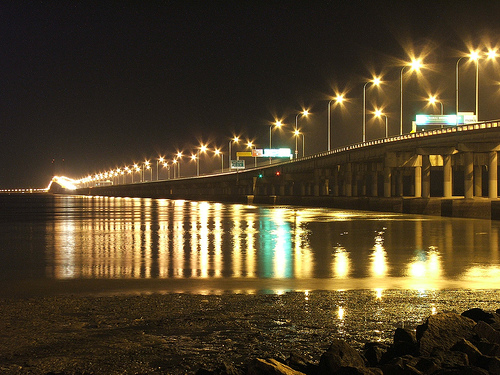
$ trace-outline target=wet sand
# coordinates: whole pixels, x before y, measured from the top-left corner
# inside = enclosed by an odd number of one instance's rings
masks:
[[[316,362],[332,338],[341,338],[360,348],[366,341],[389,341],[397,326],[415,326],[434,311],[461,311],[474,307],[492,311],[500,307],[498,290],[467,290],[423,291],[391,290],[377,294],[374,290],[353,290],[348,291],[272,294],[147,294],[98,296],[94,295],[50,296],[39,298],[4,298],[0,300],[0,374],[45,374],[49,372],[111,374],[157,373],[172,374],[194,373],[199,367],[212,368],[224,360],[239,366],[256,357],[288,357],[292,350]]]

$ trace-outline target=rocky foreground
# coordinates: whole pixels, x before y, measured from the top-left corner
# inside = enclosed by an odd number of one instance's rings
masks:
[[[465,311],[461,315],[454,313],[439,313],[431,316],[422,324],[413,329],[399,328],[395,330],[393,341],[390,345],[378,343],[366,343],[363,350],[358,351],[342,340],[333,340],[329,348],[322,354],[318,364],[310,362],[299,355],[293,354],[284,361],[271,358],[253,360],[242,370],[223,363],[219,368],[211,371],[200,369],[196,375],[226,374],[231,375],[243,374],[254,375],[327,375],[331,374],[356,375],[368,374],[379,375],[406,374],[410,375],[431,374],[500,374],[500,309],[493,313],[488,313],[478,308]]]
[[[8,299],[0,299],[0,374],[66,375],[73,374],[262,374],[287,374],[360,373],[365,374],[498,373],[499,321],[497,312],[484,313],[498,308],[498,291],[446,290],[441,291],[403,290],[349,290],[345,291],[322,291],[275,294],[216,294],[200,295],[179,293],[94,296],[79,295]],[[485,311],[470,310],[476,314],[463,316],[460,312],[478,307]]]

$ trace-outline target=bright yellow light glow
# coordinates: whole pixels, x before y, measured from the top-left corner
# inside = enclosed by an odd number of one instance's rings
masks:
[[[233,142],[236,143],[240,142],[239,141],[239,137],[237,136],[236,136],[233,138]]]
[[[295,136],[299,136],[300,135],[300,131],[297,129],[295,129],[294,134]]]
[[[282,126],[282,122],[283,121],[279,120],[275,122],[275,126],[277,127],[281,127]]]
[[[144,163],[144,164],[147,168],[150,164],[150,163],[147,159]]]
[[[191,154],[191,159],[194,160],[198,159],[197,158],[197,157],[194,153],[192,156]]]
[[[373,85],[378,86],[381,84],[381,80],[380,77],[374,77],[372,81]]]
[[[339,306],[337,315],[339,320],[343,320],[345,315],[345,311],[343,307],[341,306]]]
[[[216,154],[217,156],[221,154],[221,153],[220,149],[215,149],[214,152],[215,156]]]
[[[336,103],[339,104],[343,103],[344,99],[345,101],[344,95],[340,94],[336,96],[335,99]]]
[[[385,114],[381,111],[383,110],[378,109],[374,111],[374,114],[376,117],[380,117],[384,115]]]
[[[489,59],[495,59],[497,56],[497,50],[495,49],[489,49],[487,53],[488,60]]]
[[[422,64],[421,59],[412,59],[411,63],[410,64],[411,70],[414,70],[418,72],[423,65]]]
[[[176,154],[177,158],[182,158],[183,156],[182,152],[179,152]]]
[[[476,49],[475,51],[471,51],[469,55],[470,59],[474,61],[478,61],[479,57],[479,53]]]
[[[177,164],[178,161],[175,159],[173,159],[172,162],[173,164]]]
[[[161,163],[163,163],[165,159],[163,158],[165,157],[159,157],[158,161]]]
[[[302,114],[304,116],[308,116],[309,112],[307,109],[303,111]]]

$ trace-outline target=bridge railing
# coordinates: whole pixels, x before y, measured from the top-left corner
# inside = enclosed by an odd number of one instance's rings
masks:
[[[436,136],[453,133],[484,129],[497,128],[499,127],[499,119],[494,121],[490,121],[471,124],[467,124],[455,126],[444,127],[439,129],[410,133],[383,138],[362,142],[340,147],[330,151],[326,151],[318,153],[297,159],[296,161],[313,159],[319,157],[326,156],[371,146],[411,139],[428,137],[431,136]]]

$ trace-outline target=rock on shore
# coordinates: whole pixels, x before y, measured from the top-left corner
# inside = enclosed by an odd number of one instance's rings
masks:
[[[294,353],[286,360],[275,358],[254,358],[243,368],[236,368],[226,363],[213,370],[199,369],[196,375],[328,375],[332,374],[347,375],[389,375],[468,374],[472,375],[491,374],[500,374],[500,309],[495,312],[487,312],[475,307],[460,314],[444,312],[429,316],[424,323],[412,329],[397,328],[394,333],[393,341],[390,345],[379,343],[366,343],[362,351],[356,350],[343,340],[333,340],[327,351],[323,353],[317,365]]]

